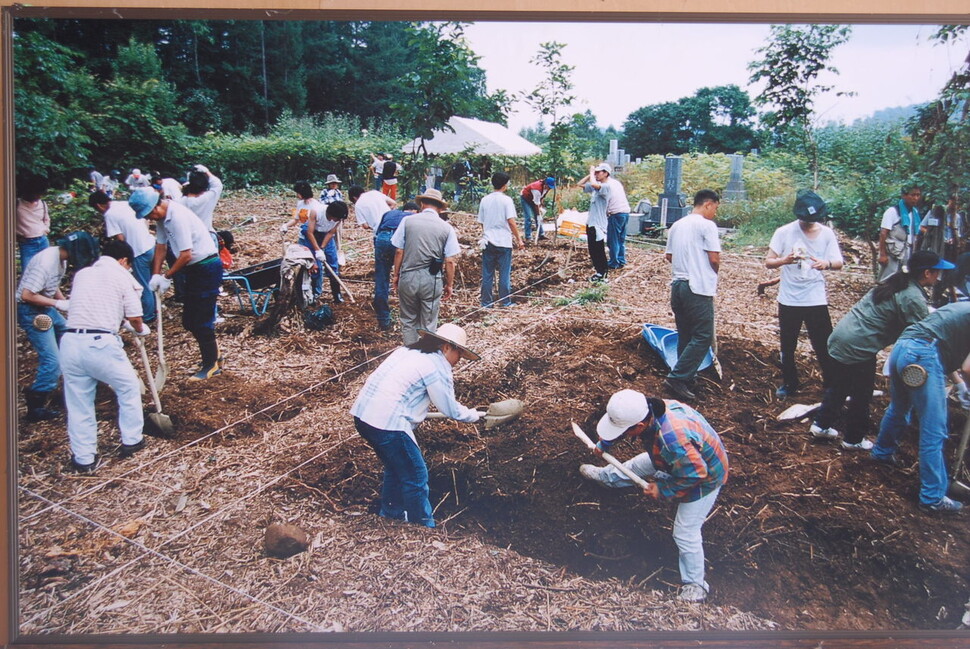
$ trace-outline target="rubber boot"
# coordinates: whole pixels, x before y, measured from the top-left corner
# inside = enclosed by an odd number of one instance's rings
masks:
[[[213,339],[209,340],[199,341],[199,345],[202,358],[202,365],[199,371],[189,377],[189,381],[195,381],[204,380],[221,373],[221,367],[217,342]]]
[[[25,417],[25,421],[30,422],[35,422],[49,420],[57,417],[61,414],[58,410],[46,407],[51,392],[43,392],[31,390],[26,390],[24,394],[27,407],[27,413]]]

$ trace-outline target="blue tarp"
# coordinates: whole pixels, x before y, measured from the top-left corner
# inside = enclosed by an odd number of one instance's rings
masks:
[[[677,332],[668,328],[647,323],[643,325],[643,336],[647,343],[657,352],[671,370],[675,366],[678,358],[677,344],[678,336]],[[713,363],[713,352],[709,349],[698,369],[702,370],[709,366]]]

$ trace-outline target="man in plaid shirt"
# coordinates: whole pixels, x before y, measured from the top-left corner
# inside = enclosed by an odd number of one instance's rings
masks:
[[[710,587],[705,580],[703,541],[701,528],[728,476],[728,458],[720,438],[700,413],[679,401],[644,397],[642,393],[627,389],[615,393],[609,400],[606,413],[596,426],[599,439],[597,450],[602,453],[623,437],[640,438],[646,451],[624,463],[625,467],[640,476],[654,480],[645,494],[657,499],[670,500],[679,503],[673,529],[673,536],[679,551],[679,567],[683,584],[679,596],[683,601],[700,602],[706,599]],[[633,486],[633,482],[614,466],[600,467],[584,464],[579,467],[583,477],[609,487]]]

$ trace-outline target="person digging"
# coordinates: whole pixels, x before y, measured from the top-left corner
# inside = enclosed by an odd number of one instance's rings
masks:
[[[670,500],[678,503],[673,529],[673,537],[679,551],[679,569],[683,585],[678,596],[681,601],[702,603],[708,595],[709,586],[705,579],[704,553],[701,529],[716,500],[718,493],[728,477],[728,457],[720,438],[700,413],[681,402],[647,397],[638,391],[626,389],[613,394],[608,402],[606,414],[599,420],[596,431],[600,439],[593,448],[600,456],[622,438],[640,439],[645,451],[622,464],[635,475],[653,480],[644,491],[646,495],[659,500]],[[578,469],[583,477],[607,487],[618,488],[633,486],[634,482],[614,466],[599,467],[583,463]]]

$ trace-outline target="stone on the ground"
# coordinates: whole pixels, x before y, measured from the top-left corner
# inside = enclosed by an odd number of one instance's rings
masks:
[[[264,548],[268,555],[279,558],[288,558],[306,550],[309,545],[309,538],[305,531],[293,524],[286,524],[274,523],[267,527],[264,538]]]

